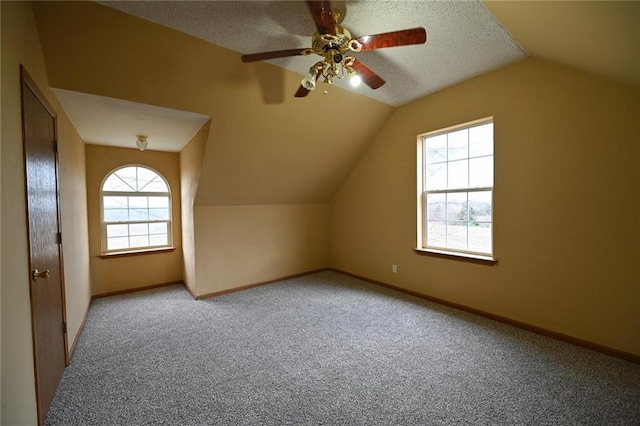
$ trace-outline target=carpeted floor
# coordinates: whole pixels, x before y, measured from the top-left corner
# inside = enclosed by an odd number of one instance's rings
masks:
[[[45,423],[51,425],[127,425],[160,424],[183,425],[451,425],[455,424],[592,425],[640,425],[640,366],[353,279],[338,273],[327,271],[197,302],[180,285],[95,300],[71,362],[65,372]]]

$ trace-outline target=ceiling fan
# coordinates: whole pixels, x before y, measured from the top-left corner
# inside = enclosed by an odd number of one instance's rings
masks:
[[[306,97],[316,86],[316,81],[322,77],[326,83],[331,84],[334,78],[340,78],[349,77],[355,86],[362,81],[372,89],[379,89],[386,81],[360,61],[352,56],[346,56],[351,52],[357,52],[390,47],[426,43],[426,32],[424,28],[416,28],[353,38],[350,32],[345,28],[340,26],[342,15],[338,9],[332,8],[330,1],[322,1],[306,0],[307,5],[315,22],[317,30],[312,37],[311,48],[303,48],[264,52],[244,55],[241,58],[244,63],[294,56],[315,54],[324,58],[311,66],[308,73],[303,79],[294,97]]]

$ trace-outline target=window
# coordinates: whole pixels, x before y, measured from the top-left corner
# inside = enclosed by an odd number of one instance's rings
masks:
[[[107,176],[103,182],[101,194],[102,206],[102,217],[103,253],[139,251],[157,248],[166,248],[171,246],[171,201],[169,187],[166,181],[160,174],[149,168],[141,166],[125,166],[114,171]]]
[[[493,148],[493,119],[489,118],[441,130],[424,134],[418,136],[419,165],[418,170],[418,184],[420,201],[418,211],[418,249],[434,252],[491,260],[493,256],[492,228],[493,176],[494,153]]]

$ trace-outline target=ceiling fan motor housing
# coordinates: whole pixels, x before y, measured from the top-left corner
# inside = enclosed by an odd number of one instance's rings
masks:
[[[318,32],[314,33],[312,40],[312,50],[317,54],[323,56],[330,50],[336,51],[343,55],[351,48],[351,35],[348,30],[340,26],[336,26],[336,35],[328,34],[319,34]]]

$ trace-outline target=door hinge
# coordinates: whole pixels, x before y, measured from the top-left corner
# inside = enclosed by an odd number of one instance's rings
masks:
[[[62,237],[61,232],[57,232],[56,235],[56,243],[58,244],[62,244]]]
[[[56,140],[54,140],[53,145],[54,153],[58,153],[58,141]]]
[[[67,335],[65,334],[67,334],[67,323],[65,322],[63,322],[63,334]]]

